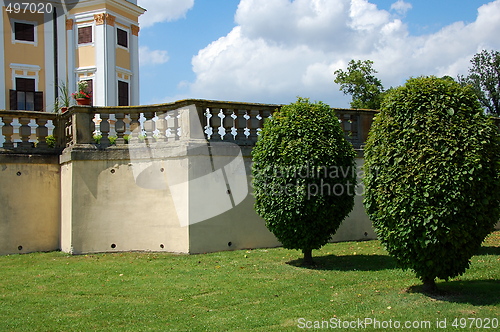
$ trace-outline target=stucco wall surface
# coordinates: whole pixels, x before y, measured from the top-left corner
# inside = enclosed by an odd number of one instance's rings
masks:
[[[58,250],[60,246],[59,242],[60,232],[59,216],[60,208],[59,202],[60,182],[60,173],[57,158],[37,158],[33,156],[0,156],[0,254],[9,254]]]

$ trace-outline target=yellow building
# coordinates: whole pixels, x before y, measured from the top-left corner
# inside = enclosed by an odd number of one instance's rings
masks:
[[[88,82],[92,92],[92,103],[97,106],[122,106],[139,104],[139,78],[138,39],[139,29],[138,18],[146,11],[137,5],[137,0],[97,0],[35,1],[29,2],[4,0],[0,20],[3,32],[0,36],[0,53],[4,55],[0,60],[0,81],[2,85],[0,96],[0,109],[21,110],[54,111],[57,99],[63,96],[61,87],[66,87],[69,93],[76,91],[78,82],[84,80]]]

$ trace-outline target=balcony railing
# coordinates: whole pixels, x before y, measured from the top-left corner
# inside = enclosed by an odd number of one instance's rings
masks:
[[[63,114],[22,111],[0,111],[1,128],[0,145],[4,152],[49,152],[58,153],[66,147],[85,144],[94,144],[97,148],[105,149],[113,144],[120,146],[131,142],[167,142],[188,139],[204,139],[212,141],[228,141],[243,146],[253,146],[256,142],[265,120],[271,116],[281,105],[200,100],[184,100],[173,103],[147,106],[109,107],[74,106]],[[365,141],[376,111],[369,110],[335,109],[337,116],[347,138],[357,149],[361,148]],[[53,137],[50,144],[46,141],[49,136]]]
[[[40,152],[48,152],[53,151],[58,144],[57,141],[61,136],[58,126],[58,115],[54,113],[27,111],[0,111],[0,122],[1,128],[0,143],[5,152],[11,151],[22,152],[32,152],[36,150]],[[54,141],[54,145],[51,149],[47,140],[48,136],[52,136]]]

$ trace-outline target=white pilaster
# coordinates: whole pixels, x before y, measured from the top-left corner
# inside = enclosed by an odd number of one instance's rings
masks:
[[[45,13],[44,21],[47,22],[42,26],[38,26],[39,29],[43,28],[44,38],[44,51],[45,55],[44,74],[45,80],[44,103],[45,107],[44,111],[49,112],[53,112],[55,103],[55,90],[58,83],[55,79],[54,52],[54,37],[55,39],[54,31],[54,23],[52,18],[53,14],[51,13]]]
[[[76,88],[76,46],[77,48],[76,41],[76,34],[74,22],[71,18],[65,25],[66,33],[66,39],[67,61],[67,87],[70,94],[74,92]]]
[[[116,47],[117,43],[116,38],[116,30],[114,25],[105,24],[106,36],[107,44],[106,42],[107,64],[107,75],[108,79],[106,83],[107,83],[107,89],[108,93],[106,106],[118,106],[118,88],[116,66]]]
[[[94,105],[97,106],[108,106],[108,96],[109,92],[107,86],[108,81],[109,83],[108,70],[108,50],[107,43],[106,24],[96,24],[94,31],[95,33],[95,38],[94,43],[96,58],[96,62],[95,84],[94,88],[95,92]]]
[[[3,55],[0,59],[0,86],[2,86],[4,91],[0,91],[0,109],[5,109],[7,108],[6,101],[6,96],[9,95],[8,88],[7,90],[7,85],[5,73],[5,58]],[[4,55],[4,33],[0,33],[0,54]],[[4,25],[3,16],[3,12],[1,16],[0,14],[0,27],[2,27],[2,29]],[[1,134],[0,136],[3,137]]]
[[[66,15],[59,15],[58,18],[58,68],[59,82],[56,84],[64,83],[67,87],[69,89],[68,82],[67,52],[67,44],[66,21]],[[63,10],[61,7],[57,10]],[[74,67],[69,67],[73,70]],[[73,91],[69,90],[69,93]]]
[[[134,33],[130,33],[130,44],[131,66],[131,70],[132,72],[130,84],[131,97],[130,100],[130,105],[140,105],[140,97],[139,66],[139,47],[138,36]]]

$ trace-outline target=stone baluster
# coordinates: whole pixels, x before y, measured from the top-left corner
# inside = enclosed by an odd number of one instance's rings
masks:
[[[231,118],[230,132],[232,139],[236,141],[238,138],[238,119],[237,110],[235,109],[234,108],[229,116],[230,120]]]
[[[348,138],[349,138],[350,135],[351,125],[349,121],[350,118],[349,114],[345,113],[339,118],[341,121],[341,125],[343,129],[345,137]]]
[[[220,135],[218,133],[220,125],[220,120],[221,120],[218,115],[220,111],[221,110],[217,108],[207,107],[205,114],[206,123],[205,132],[206,136],[204,137],[210,140],[216,139],[220,139]]]
[[[263,110],[262,113],[261,113],[265,120],[266,119],[267,119],[272,116],[272,111],[270,110]]]
[[[116,135],[117,135],[116,145],[121,145],[125,144],[125,140],[124,137],[126,129],[125,123],[124,121],[125,117],[125,113],[118,113],[114,115],[116,119],[115,126]]]
[[[355,116],[350,113],[345,113],[343,116],[343,126],[345,135],[347,139],[352,140],[356,138],[357,134],[356,129],[355,131],[356,124],[353,120]]]
[[[131,113],[130,116],[131,121],[130,124],[130,130],[131,134],[130,135],[129,142],[133,143],[137,143],[139,138],[138,138],[140,134],[141,131],[139,119],[140,117],[140,113]]]
[[[224,111],[224,109],[220,109],[218,113],[217,112],[218,121],[219,125],[217,129],[218,137],[218,139],[223,140],[224,140],[227,133],[227,130],[225,125],[227,116],[226,115]]]
[[[176,138],[176,133],[177,129],[175,124],[176,118],[176,112],[172,111],[168,111],[170,112],[167,112],[164,118],[165,119],[166,133],[167,140],[175,140]]]
[[[74,133],[73,122],[73,117],[75,116],[69,116],[64,123],[64,135],[66,138],[64,141],[64,145],[67,147],[72,145],[75,144],[74,137],[75,137]]]
[[[209,112],[212,116],[210,119],[211,126],[213,129],[213,134],[211,139],[214,140],[220,140],[220,137],[219,130],[221,127],[221,119],[219,116],[219,114],[221,110],[218,108],[209,108]]]
[[[252,110],[248,112],[251,117],[250,121],[250,138],[252,142],[256,142],[258,137],[258,130],[256,129],[260,128],[261,120],[258,119],[261,118],[260,113],[260,111],[256,110]]]
[[[37,142],[38,140],[37,147],[38,148],[48,148],[48,143],[47,145],[46,139],[48,135],[48,129],[46,126],[48,120],[44,119],[36,119],[37,129],[36,127]]]
[[[146,133],[146,137],[145,139],[147,143],[151,143],[155,140],[153,136],[155,128],[155,124],[153,120],[154,116],[154,112],[146,112],[145,111],[144,116],[146,120],[144,123],[144,129]]]
[[[54,127],[52,133],[54,137],[55,141],[55,147],[58,148],[64,147],[66,142],[65,141],[66,138],[64,130],[65,130],[65,125],[66,120],[62,118],[60,118],[52,121]]]
[[[20,129],[19,127],[19,132],[21,139],[21,143],[18,145],[23,148],[27,148],[32,147],[32,144],[29,142],[31,134],[31,128],[29,125],[32,119],[28,118],[19,118],[19,122],[21,125]]]
[[[357,114],[352,114],[351,117],[351,127],[352,139],[357,140],[359,139],[358,131],[359,119],[359,115]]]
[[[246,140],[248,141],[250,139],[251,117],[248,110],[243,110],[244,114],[243,115],[244,122],[243,135],[244,135]]]
[[[212,120],[213,115],[211,112],[210,108],[206,108],[205,112],[203,114],[203,118],[202,116],[205,138],[208,140],[210,140],[214,134],[214,129],[212,124]]]
[[[167,140],[166,134],[167,126],[167,122],[165,119],[166,115],[167,115],[165,111],[160,111],[156,112],[157,119],[156,123],[156,127],[159,133],[158,134],[157,141],[160,142],[166,142]]]
[[[261,132],[263,127],[265,118],[264,117],[264,111],[260,110],[259,109],[257,116],[256,114],[257,126],[256,132],[257,136],[260,136],[260,132]]]
[[[180,140],[183,134],[182,129],[182,125],[181,116],[182,118],[181,110],[178,109],[174,111],[174,120],[175,136],[177,140]]]
[[[109,134],[110,130],[110,124],[108,121],[110,117],[110,114],[106,114],[102,113],[104,114],[100,114],[101,121],[100,125],[100,129],[102,137],[101,136],[100,144],[102,147],[106,147],[110,146]]]
[[[12,136],[14,132],[12,124],[13,118],[13,117],[2,116],[2,123],[3,121],[4,125],[2,128],[2,136],[3,134],[5,140],[3,144],[3,148],[7,149],[11,149],[14,148],[14,144],[12,140]]]
[[[234,111],[237,116],[236,123],[237,133],[238,131],[237,138],[239,140],[245,140],[246,138],[246,136],[244,134],[245,129],[247,125],[246,123],[246,119],[244,117],[246,113],[246,111],[244,110],[239,110],[239,109]]]
[[[224,117],[222,121],[222,125],[225,129],[226,135],[223,139],[234,139],[234,136],[232,135],[233,131],[232,129],[234,125],[234,120],[232,116],[233,115],[233,111],[234,110],[225,108],[226,109],[222,109],[222,111],[225,117]]]

